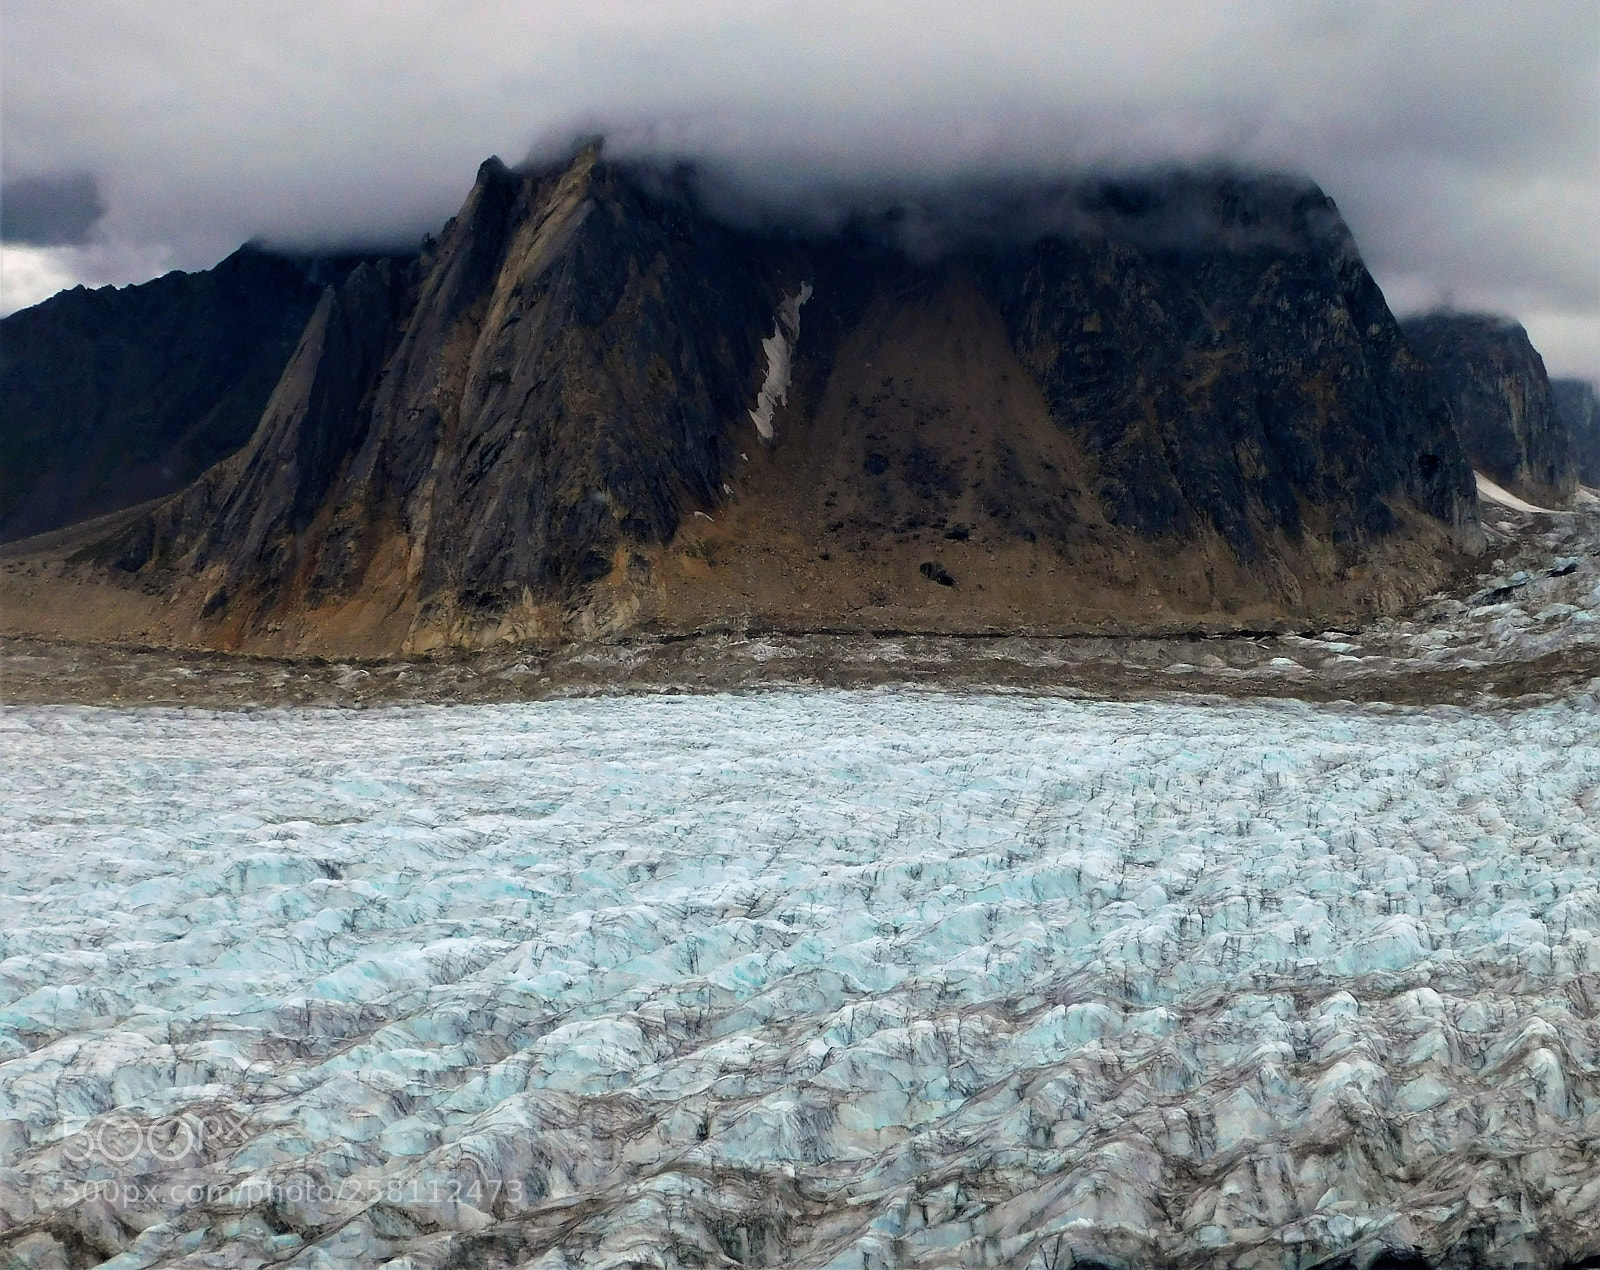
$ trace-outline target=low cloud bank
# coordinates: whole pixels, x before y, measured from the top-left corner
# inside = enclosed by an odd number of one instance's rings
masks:
[[[1026,179],[1177,164],[1231,165],[1308,174],[1338,201],[1380,283],[1402,311],[1442,302],[1517,314],[1557,373],[1600,375],[1600,25],[1588,0],[1508,8],[1498,3],[1254,2],[1191,9],[1153,3],[928,3],[912,15],[887,3],[739,5],[719,0],[598,1],[535,6],[487,0],[445,11],[418,0],[375,6],[306,6],[295,0],[216,0],[202,17],[124,0],[88,0],[67,10],[43,0],[7,0],[5,190],[55,188],[54,213],[6,227],[4,306],[14,307],[15,243],[165,253],[175,267],[205,267],[252,236],[299,247],[414,240],[453,213],[478,162],[491,152],[513,160],[586,131],[604,131],[613,153],[663,160],[689,156],[763,205],[815,210],[839,191],[958,176]]]

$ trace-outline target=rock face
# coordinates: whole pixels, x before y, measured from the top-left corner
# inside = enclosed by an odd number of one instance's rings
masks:
[[[1459,434],[1473,466],[1513,493],[1544,506],[1565,504],[1576,490],[1578,475],[1569,433],[1559,417],[1543,361],[1520,324],[1493,315],[1436,313],[1406,320],[1403,330],[1415,349],[1432,367],[1454,411]]]
[[[605,163],[592,148],[562,167],[520,174],[488,161],[461,211],[413,266],[366,265],[321,299],[248,445],[156,510],[77,549],[76,562],[193,618],[145,634],[243,647],[361,651],[705,626],[967,630],[1223,625],[1366,611],[1427,591],[1479,536],[1471,475],[1444,403],[1383,302],[1331,200],[1308,182],[1219,175],[990,194],[984,217],[943,207],[863,213],[833,232],[740,228],[718,222],[679,183]]]
[[[1557,416],[1571,438],[1572,452],[1579,482],[1592,488],[1600,486],[1600,397],[1594,384],[1581,379],[1559,379],[1551,383]]]
[[[69,291],[0,321],[0,541],[21,538],[174,492],[248,440],[326,282],[340,278],[353,264],[349,259],[289,257],[246,245],[209,272],[174,272],[141,286]]]

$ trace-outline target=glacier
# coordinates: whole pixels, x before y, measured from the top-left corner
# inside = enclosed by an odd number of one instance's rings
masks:
[[[940,1267],[1197,1266],[1572,1265],[1600,1251],[1600,719],[1592,694],[1532,707],[1408,707],[1215,698],[1109,702],[898,687],[366,709],[0,707],[0,1261],[27,1267],[665,1266]]]

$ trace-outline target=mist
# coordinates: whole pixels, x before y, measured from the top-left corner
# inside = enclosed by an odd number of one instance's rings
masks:
[[[1038,3],[889,5],[596,0],[535,6],[491,0],[441,7],[409,0],[304,6],[295,0],[214,0],[201,9],[101,0],[66,7],[37,0],[5,0],[2,209],[36,191],[20,231],[8,212],[0,258],[0,309],[13,310],[65,285],[135,282],[167,268],[206,268],[248,238],[299,248],[413,244],[456,211],[478,163],[493,152],[514,163],[553,154],[581,133],[605,133],[609,156],[666,164],[688,159],[747,214],[827,217],[844,205],[920,182],[1069,180],[1183,166],[1261,169],[1309,176],[1334,198],[1392,306],[1402,313],[1444,304],[1509,314],[1525,323],[1553,373],[1600,378],[1600,9],[1588,0],[1536,4],[1292,2],[1211,5]],[[77,191],[54,215],[37,190]]]

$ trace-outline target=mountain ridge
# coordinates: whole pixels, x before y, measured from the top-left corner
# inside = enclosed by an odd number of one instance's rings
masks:
[[[143,284],[122,288],[75,288],[0,320],[0,542],[20,539],[175,492],[247,441],[325,285],[338,281],[366,256],[291,254],[247,243],[210,270],[194,273],[175,271]]]
[[[728,225],[589,148],[565,165],[519,173],[487,160],[461,210],[412,265],[362,265],[320,301],[248,445],[157,508],[41,567],[89,594],[145,595],[157,638],[253,649],[382,651],[753,624],[970,630],[1096,628],[1381,611],[1431,590],[1480,539],[1470,473],[1444,406],[1388,311],[1332,201],[1311,183],[1223,174],[1079,189],[1075,229],[914,255],[896,241],[893,218],[817,233]],[[790,379],[763,404],[780,352]]]

